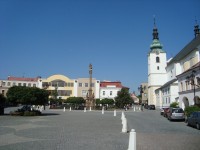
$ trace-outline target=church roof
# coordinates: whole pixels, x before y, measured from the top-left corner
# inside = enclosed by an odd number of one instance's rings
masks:
[[[149,53],[155,53],[159,52],[160,53],[165,53],[165,52],[162,48],[163,46],[158,39],[154,39],[152,44],[150,45],[150,49],[151,49]]]
[[[179,61],[190,53],[200,45],[200,36],[198,36],[195,38],[181,50],[168,64],[169,64]]]
[[[160,43],[159,38],[159,33],[155,23],[155,17],[154,19],[154,26],[152,36],[153,34],[153,41],[151,45],[150,46],[151,51],[150,49],[149,54],[152,53],[164,53],[166,52],[162,49],[163,47],[164,46]]]

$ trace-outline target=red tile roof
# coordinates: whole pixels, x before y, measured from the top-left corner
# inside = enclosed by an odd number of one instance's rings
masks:
[[[100,82],[100,87],[114,86],[116,86],[118,88],[122,88],[123,87],[121,83],[122,82]]]
[[[33,82],[37,82],[38,80],[38,78],[31,78],[17,77],[13,77],[9,76],[8,79],[8,80],[13,81],[24,81]]]

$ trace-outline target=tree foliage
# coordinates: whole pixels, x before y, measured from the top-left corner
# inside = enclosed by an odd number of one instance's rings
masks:
[[[101,104],[106,104],[110,105],[114,104],[114,100],[113,99],[105,98],[101,100]]]
[[[0,94],[0,107],[4,107],[6,99],[4,96],[5,95]]]
[[[132,104],[133,102],[133,101],[128,91],[128,89],[124,88],[122,88],[120,92],[119,90],[117,97],[115,99],[115,103],[118,108],[122,108],[126,105],[128,104]]]
[[[65,100],[66,103],[77,104],[81,104],[85,103],[85,101],[83,97],[71,97],[67,98],[66,102]]]
[[[34,87],[17,86],[10,87],[7,93],[7,98],[10,103],[17,104],[22,104],[29,105],[27,104],[36,105],[43,105],[48,102],[48,99],[49,95],[48,91]]]
[[[172,102],[170,105],[170,107],[176,108],[180,106],[179,105],[178,102]]]
[[[186,107],[184,111],[185,111],[185,115],[188,117],[189,117],[191,113],[196,111],[200,111],[200,107],[199,107],[195,105],[196,106],[190,106]]]
[[[97,99],[95,100],[96,104],[97,105],[101,104],[101,100],[99,99]]]

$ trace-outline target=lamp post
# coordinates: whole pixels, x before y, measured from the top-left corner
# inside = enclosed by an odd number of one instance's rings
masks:
[[[193,86],[194,100],[195,100],[195,86],[200,87],[200,85],[199,85],[199,80],[200,78],[199,77],[197,77],[197,84],[195,84],[195,73],[197,72],[194,70],[192,71],[192,74],[189,76],[186,77],[186,82],[187,84],[191,84]],[[198,85],[197,85],[198,84]]]
[[[138,88],[139,93],[140,91],[141,99],[141,103],[143,98],[142,97],[142,93],[144,93],[143,89],[144,91],[144,88],[142,86],[141,84]]]

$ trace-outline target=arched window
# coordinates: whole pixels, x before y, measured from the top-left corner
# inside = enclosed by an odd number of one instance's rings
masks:
[[[156,63],[159,63],[160,62],[160,58],[158,57],[156,57]]]

